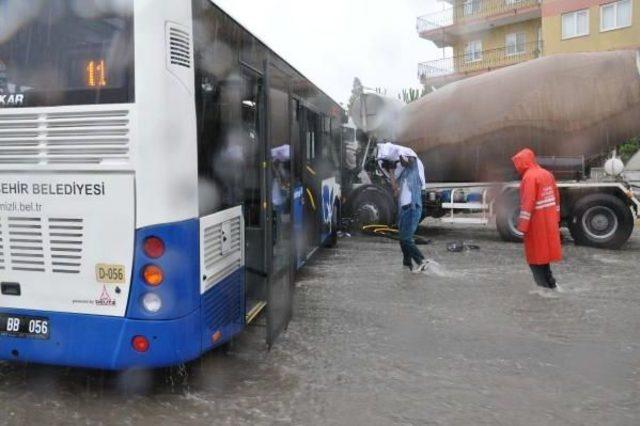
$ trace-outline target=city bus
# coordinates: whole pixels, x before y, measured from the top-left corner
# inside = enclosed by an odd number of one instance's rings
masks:
[[[345,120],[343,108],[210,0],[34,0],[0,0],[0,360],[113,370],[162,367],[185,363],[229,342],[257,317],[266,318],[266,342],[270,347],[292,318],[294,274],[320,246],[334,244],[340,209],[341,127]]]

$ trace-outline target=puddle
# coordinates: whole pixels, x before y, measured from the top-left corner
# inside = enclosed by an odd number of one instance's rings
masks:
[[[605,264],[614,265],[624,264],[627,263],[618,258],[613,257],[609,257],[602,255],[594,255],[593,258],[595,260]]]

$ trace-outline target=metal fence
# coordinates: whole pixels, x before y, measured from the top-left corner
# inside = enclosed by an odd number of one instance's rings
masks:
[[[529,8],[539,6],[542,0],[465,0],[457,2],[454,6],[438,12],[432,13],[422,16],[417,19],[417,29],[419,33],[427,32],[456,24],[463,24],[469,21],[492,16]]]
[[[472,52],[430,61],[419,64],[418,73],[419,78],[423,81],[433,78],[441,77],[454,74],[466,74],[479,72],[511,65],[533,59],[542,55],[542,42],[535,42],[533,43],[524,43],[478,52]]]

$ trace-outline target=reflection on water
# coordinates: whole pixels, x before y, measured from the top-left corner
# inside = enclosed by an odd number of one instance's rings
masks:
[[[523,258],[521,245],[500,243],[493,230],[473,230],[474,239],[482,250],[459,254],[448,253],[447,241],[468,238],[467,230],[428,227],[420,231],[434,241],[427,249],[435,270],[424,275],[406,274],[402,269],[400,253],[396,242],[372,237],[342,239],[338,249],[324,251],[298,276],[294,322],[270,352],[264,348],[264,327],[251,327],[228,352],[216,351],[189,366],[162,371],[152,377],[133,373],[122,382],[114,374],[62,368],[1,365],[0,375],[0,424],[208,424],[413,425],[436,424],[573,424],[577,425],[640,424],[640,402],[636,379],[640,371],[640,319],[638,287],[629,277],[640,252],[640,236],[635,235],[626,249],[612,254],[620,263],[594,262],[593,255],[605,256],[605,252],[565,245],[566,261],[553,269],[566,292],[553,293],[553,297],[540,297]]]

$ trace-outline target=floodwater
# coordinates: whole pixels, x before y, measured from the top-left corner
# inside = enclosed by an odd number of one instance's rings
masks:
[[[228,352],[216,351],[189,366],[159,372],[150,377],[118,378],[112,374],[60,368],[0,364],[0,425],[42,424],[133,425],[186,424],[263,425],[640,425],[640,282],[636,273],[640,256],[640,235],[636,233],[624,251],[614,252],[575,247],[568,240],[565,246],[566,261],[554,269],[562,292],[552,293],[537,290],[523,261],[519,245],[499,242],[494,230],[429,226],[420,231],[434,241],[425,251],[436,262],[429,274],[417,275],[402,271],[397,243],[376,237],[343,238],[338,249],[322,251],[300,276],[297,283],[295,319],[272,351],[265,350],[263,325],[252,326]],[[446,252],[447,242],[471,239],[481,250],[455,254]],[[136,384],[148,384],[146,391],[135,392]]]

